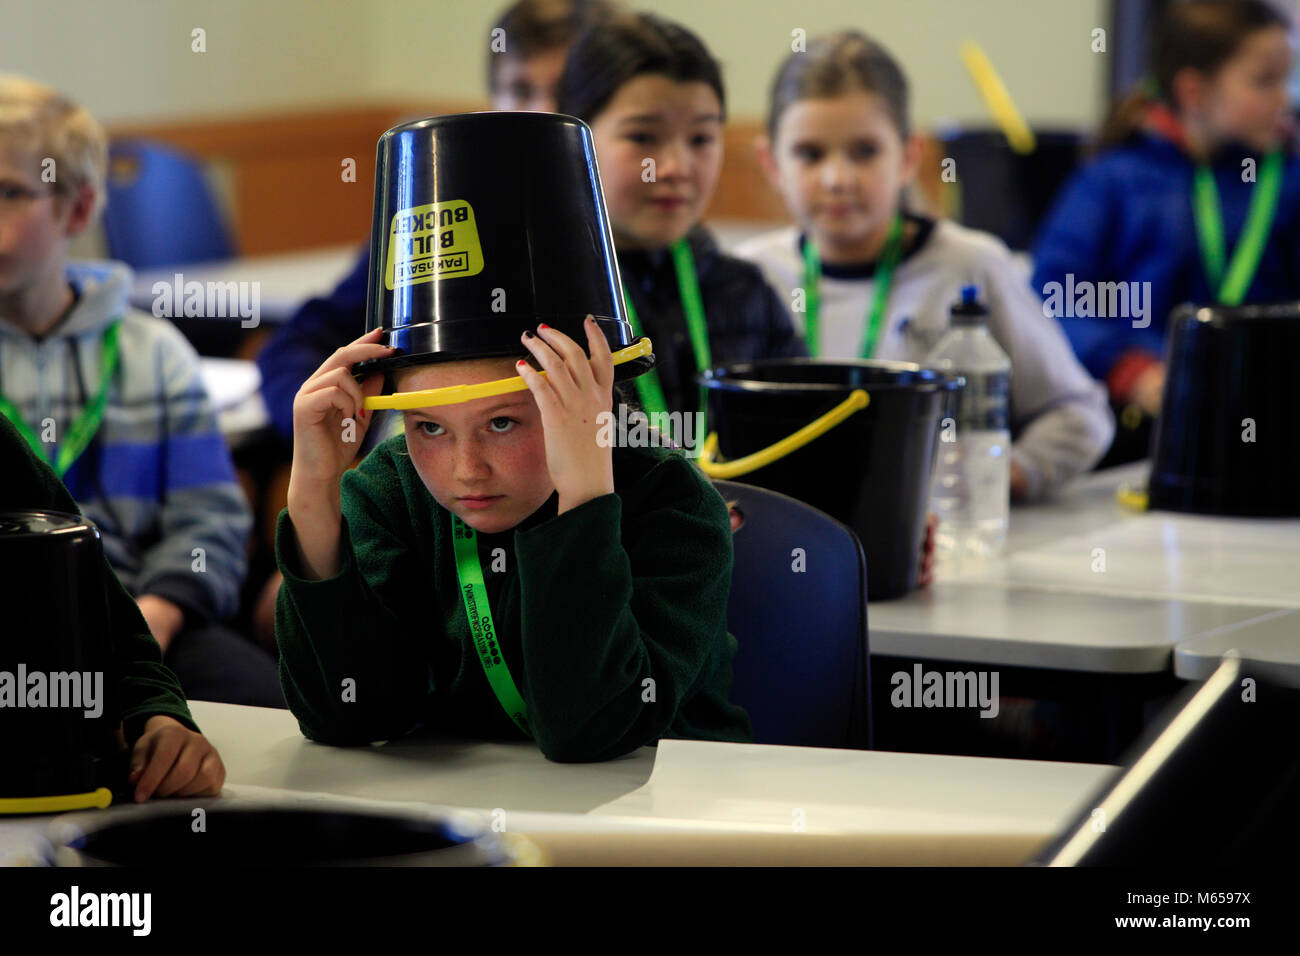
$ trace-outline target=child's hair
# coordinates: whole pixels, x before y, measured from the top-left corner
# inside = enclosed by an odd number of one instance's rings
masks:
[[[660,75],[677,82],[705,82],[716,93],[725,120],[726,101],[720,66],[699,38],[681,25],[648,13],[627,13],[596,23],[581,35],[570,50],[559,84],[557,111],[590,122],[605,108],[621,86],[637,76],[649,74]]]
[[[617,6],[605,0],[520,0],[506,9],[492,27],[492,31],[501,30],[506,40],[505,55],[517,59],[525,59],[569,45],[587,28],[594,23],[614,15]],[[488,57],[488,89],[495,92],[498,65],[502,56],[494,53]]]
[[[107,163],[107,138],[102,127],[87,110],[51,88],[20,76],[0,74],[0,149],[21,151],[44,160],[53,160],[55,191],[70,196],[87,183],[93,187],[95,195],[94,215],[98,214],[104,204]]]
[[[829,98],[852,92],[866,92],[879,96],[903,140],[910,136],[909,91],[906,77],[897,62],[884,48],[867,36],[857,31],[841,31],[809,41],[806,52],[791,53],[778,70],[771,89],[767,125],[768,136],[774,142],[780,117],[789,106],[801,99]]]
[[[1287,17],[1265,0],[1177,0],[1169,4],[1161,21],[1151,38],[1149,58],[1150,74],[1122,99],[1112,110],[1099,135],[1097,147],[1103,149],[1126,142],[1142,125],[1148,108],[1158,102],[1174,107],[1172,92],[1174,77],[1188,67],[1211,77],[1236,54],[1250,35],[1267,28],[1290,26]]]

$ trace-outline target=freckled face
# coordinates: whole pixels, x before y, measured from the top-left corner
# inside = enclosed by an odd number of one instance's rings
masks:
[[[518,525],[545,503],[555,490],[548,470],[541,414],[531,393],[526,390],[462,403],[404,411],[407,448],[417,472],[437,502],[479,532],[495,534]],[[498,358],[426,365],[396,373],[399,392],[481,383],[517,376],[514,358]]]

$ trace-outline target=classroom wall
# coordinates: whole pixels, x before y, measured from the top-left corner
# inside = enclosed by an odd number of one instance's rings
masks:
[[[69,92],[107,122],[194,118],[382,99],[481,99],[489,26],[503,5],[499,0],[47,0],[0,0],[0,69],[28,73]],[[981,43],[1029,120],[1041,124],[1092,124],[1102,113],[1107,72],[1106,56],[1090,52],[1093,28],[1108,26],[1107,0],[657,0],[647,7],[697,30],[723,62],[734,117],[760,118],[771,73],[790,47],[792,29],[803,28],[810,35],[850,24],[876,35],[900,57],[914,85],[914,117],[923,127],[941,120],[982,121],[986,115],[958,57],[958,42],[969,37]],[[191,29],[206,29],[206,53],[191,52]]]

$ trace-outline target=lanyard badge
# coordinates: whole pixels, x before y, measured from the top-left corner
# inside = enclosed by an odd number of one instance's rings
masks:
[[[708,339],[707,322],[693,256],[688,242],[682,238],[670,246],[675,269],[679,294],[687,324],[698,373],[712,367],[711,351]],[[668,411],[666,399],[657,371],[652,370],[634,379],[639,399],[646,412],[652,415]],[[644,334],[630,296],[624,288],[625,309],[634,335],[640,337]],[[704,390],[701,386],[700,408],[704,408]]]
[[[876,269],[876,285],[867,318],[865,333],[860,352],[860,359],[870,359],[875,352],[895,269],[901,258],[903,231],[903,217],[896,214],[890,225],[885,245]],[[819,285],[821,277],[821,261],[814,242],[809,236],[804,243],[805,338],[810,356],[820,357],[819,298]]]
[[[1260,177],[1254,188],[1245,222],[1225,275],[1225,237],[1217,187],[1211,169],[1204,164],[1198,164],[1195,173],[1192,199],[1198,240],[1208,283],[1219,305],[1232,306],[1240,305],[1255,276],[1271,230],[1279,199],[1283,158],[1281,150],[1274,150],[1265,157],[1260,170]]]
[[[65,441],[59,443],[57,457],[51,462],[44,442],[40,441],[14,405],[0,394],[0,412],[10,420],[38,457],[50,464],[60,480],[90,444],[102,422],[113,375],[119,358],[119,320],[109,326],[104,334],[100,384],[96,394],[70,426]]]
[[[453,544],[457,566],[458,580],[474,647],[489,683],[503,709],[526,735],[531,736],[526,717],[526,705],[513,680],[500,647],[490,608],[477,547],[476,532],[452,513],[451,518]]]

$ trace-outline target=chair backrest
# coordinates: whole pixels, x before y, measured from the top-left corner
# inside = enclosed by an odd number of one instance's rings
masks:
[[[141,141],[123,141],[110,144],[104,225],[109,255],[139,270],[172,265],[232,258],[236,250],[200,167],[194,159],[158,144]]]
[[[712,483],[727,502],[733,502],[745,521],[733,535],[735,560],[728,611],[728,629],[740,644],[734,664],[731,699],[749,711],[756,743],[865,749],[871,746],[866,561],[859,538],[850,528],[809,505],[768,489],[724,481]]]

